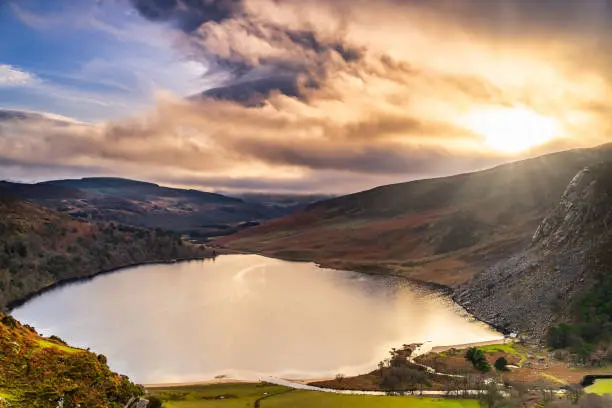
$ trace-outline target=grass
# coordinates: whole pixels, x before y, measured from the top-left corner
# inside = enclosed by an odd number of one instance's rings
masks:
[[[312,407],[323,408],[413,408],[475,408],[479,407],[478,402],[474,400],[459,400],[439,398],[397,397],[379,396],[344,395],[328,393],[296,390],[264,400],[260,403],[262,408],[280,408],[284,407],[301,408],[308,408]]]
[[[30,408],[55,407],[62,396],[66,398],[67,405],[75,406],[77,402],[83,407],[117,408],[122,407],[133,396],[141,395],[142,391],[139,387],[113,372],[102,362],[97,354],[68,346],[50,339],[42,338],[31,327],[23,325],[9,315],[0,314],[0,399],[10,401],[10,408]]]
[[[598,394],[599,395],[612,394],[612,379],[597,379],[593,385],[587,387],[585,390],[588,393]]]
[[[259,399],[259,407],[265,408],[371,408],[475,408],[479,406],[477,401],[473,400],[434,398],[372,396],[344,395],[330,393],[296,390],[274,385],[259,383],[261,384],[222,384],[148,389],[151,394],[163,399],[165,407],[172,408],[254,408]]]
[[[39,339],[38,342],[39,347],[44,349],[45,348],[56,348],[65,352],[69,353],[73,353],[82,352],[83,350],[71,347],[43,339]]]
[[[507,354],[516,356],[520,358],[518,365],[522,365],[527,359],[527,355],[517,344],[513,342],[508,342],[510,343],[479,346],[477,347],[486,353],[491,353],[502,352]]]
[[[0,389],[0,399],[10,400],[14,399],[14,396],[12,394],[8,393],[7,392]]]
[[[177,387],[153,388],[149,389],[150,394],[161,398],[164,402],[164,407],[171,408],[243,408],[254,407],[257,400],[268,395],[273,395],[289,391],[292,389],[275,385],[261,383],[257,384],[251,383],[236,383],[234,384],[224,384],[204,385]]]

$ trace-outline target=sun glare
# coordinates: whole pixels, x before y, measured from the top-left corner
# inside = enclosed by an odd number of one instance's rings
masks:
[[[513,108],[493,108],[474,111],[470,114],[465,122],[468,128],[484,137],[487,145],[494,150],[510,154],[517,153],[539,146],[561,136],[561,130],[558,122],[553,118],[541,115],[531,109],[524,107],[515,107]]]

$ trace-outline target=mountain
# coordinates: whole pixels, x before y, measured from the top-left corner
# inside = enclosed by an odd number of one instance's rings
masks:
[[[478,317],[509,330],[526,330],[541,336],[551,324],[565,317],[572,318],[571,301],[592,288],[600,270],[612,264],[612,256],[607,256],[612,243],[606,226],[611,222],[612,196],[607,194],[612,168],[601,163],[612,159],[612,144],[595,148],[567,151],[504,165],[484,171],[442,178],[391,185],[316,203],[297,213],[219,240],[222,245],[284,258],[315,261],[326,266],[383,274],[394,274],[421,281],[452,288],[456,300]]]
[[[122,408],[143,394],[143,389],[130,382],[128,378],[111,371],[106,363],[106,357],[84,350],[70,347],[57,337],[43,338],[30,326],[22,325],[10,316],[0,313],[0,355],[2,359],[0,366],[0,407],[24,408],[88,407],[111,408]]]
[[[318,202],[308,206],[305,210],[242,232],[219,242],[230,247],[261,252],[268,255],[284,258],[315,261],[328,266],[379,273],[392,273],[419,280],[450,286],[461,284],[482,270],[529,244],[532,236],[542,219],[555,207],[570,181],[584,167],[612,156],[612,144],[597,148],[573,150],[508,164],[484,171],[435,179],[416,181],[379,187],[371,190]]]
[[[138,263],[157,261],[168,261],[180,258],[204,257],[212,255],[199,246],[183,242],[177,235],[159,229],[155,230],[101,222],[88,222],[55,212],[44,207],[16,198],[0,197],[0,311],[5,310],[11,304],[52,286],[59,282],[90,276],[100,272]]]
[[[598,339],[612,334],[612,306],[608,303],[612,293],[612,182],[612,161],[584,167],[571,181],[555,207],[542,221],[533,234],[530,245],[489,268],[458,288],[454,297],[483,319],[518,330],[533,332],[541,336],[549,326],[561,320],[576,321],[579,325],[573,334],[580,335],[590,343],[596,343]]]
[[[60,180],[31,184],[0,182],[0,195],[18,196],[71,216],[87,220],[110,221],[139,226],[179,231],[198,237],[225,235],[236,231],[243,226],[256,224],[263,220],[283,216],[303,207],[304,202],[310,203],[318,197],[296,199],[300,205],[286,205],[285,198],[278,201],[260,200],[253,196],[253,200],[245,200],[219,194],[186,189],[164,187],[157,184],[118,178],[85,178],[73,180]]]

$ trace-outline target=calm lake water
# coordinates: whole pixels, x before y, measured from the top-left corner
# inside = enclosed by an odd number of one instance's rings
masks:
[[[320,268],[313,264],[289,262],[252,255],[229,255],[206,261],[136,267],[58,288],[33,299],[12,312],[16,318],[35,327],[45,335],[55,334],[72,344],[106,355],[112,368],[142,383],[159,383],[206,380],[222,374],[233,378],[254,379],[263,376],[281,376],[287,378],[320,378],[342,373],[349,375],[366,372],[387,356],[390,348],[413,342],[426,342],[430,345],[447,345],[499,339],[499,334],[471,318],[445,297],[414,287],[402,280]]]

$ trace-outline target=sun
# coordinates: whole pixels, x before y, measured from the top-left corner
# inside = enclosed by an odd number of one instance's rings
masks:
[[[475,110],[466,117],[465,124],[469,129],[485,138],[485,142],[490,148],[500,152],[511,154],[519,153],[544,144],[556,138],[561,136],[561,128],[556,119],[542,115],[527,107],[519,106],[511,108],[492,108]]]

